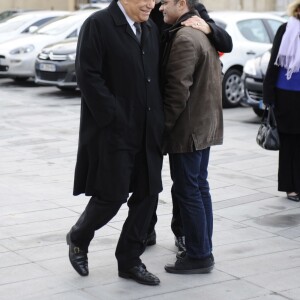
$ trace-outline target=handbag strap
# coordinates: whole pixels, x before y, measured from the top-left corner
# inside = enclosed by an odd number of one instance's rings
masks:
[[[268,123],[273,127],[277,127],[277,124],[273,108],[272,106],[268,106]]]

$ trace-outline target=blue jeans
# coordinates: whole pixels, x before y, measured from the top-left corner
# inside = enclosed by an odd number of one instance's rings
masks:
[[[208,167],[210,148],[189,153],[183,153],[169,154],[171,176],[173,183],[171,192],[173,202],[177,202],[179,206],[186,243],[187,255],[193,258],[203,258],[209,256],[212,250],[212,242],[213,220],[212,205],[209,184],[207,180],[208,173],[207,169]]]

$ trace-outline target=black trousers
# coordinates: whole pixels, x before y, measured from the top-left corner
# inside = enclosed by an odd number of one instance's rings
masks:
[[[130,198],[127,202],[129,209],[128,215],[123,226],[116,250],[115,254],[118,262],[118,270],[125,271],[141,263],[140,257],[145,249],[145,241],[151,218],[158,200],[158,195],[149,195],[149,184],[145,151],[143,150],[136,155],[133,164],[130,168],[133,170],[132,175],[132,186],[133,192]],[[120,199],[120,201],[115,202],[97,195],[92,197],[89,202],[84,211],[76,223],[72,228],[71,235],[71,239],[74,244],[83,249],[88,250],[89,245],[93,238],[96,231],[109,222],[117,213],[122,205],[128,199]]]
[[[182,220],[181,218],[179,205],[177,201],[172,197],[173,208],[172,213],[171,228],[173,233],[176,237],[183,236],[184,236]],[[157,222],[157,214],[156,212],[158,204],[158,199],[155,206],[155,207],[150,223],[148,231],[148,235],[152,233],[155,228],[155,226]]]
[[[289,134],[279,133],[280,140],[279,161],[278,184],[278,190],[286,192],[296,192],[300,193],[300,134]]]

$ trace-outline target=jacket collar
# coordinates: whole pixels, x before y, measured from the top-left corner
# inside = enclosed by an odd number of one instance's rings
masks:
[[[178,30],[184,27],[181,23],[182,22],[190,18],[191,17],[196,15],[199,16],[199,14],[195,9],[184,14],[177,20],[175,24],[172,25],[172,26],[165,30],[163,35],[166,40],[172,39],[174,35],[175,35]]]

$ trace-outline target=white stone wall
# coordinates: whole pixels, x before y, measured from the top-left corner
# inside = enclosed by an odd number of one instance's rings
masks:
[[[62,10],[71,10],[71,11],[75,9],[76,0],[0,0],[0,11],[8,9],[24,8],[25,9],[43,9]]]
[[[287,5],[293,0],[204,0],[200,0],[210,11],[215,10],[237,10],[256,11],[260,11],[285,10]],[[74,10],[78,7],[80,3],[88,3],[88,0],[0,0],[0,11],[11,8],[44,9],[69,10]]]

